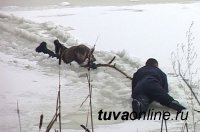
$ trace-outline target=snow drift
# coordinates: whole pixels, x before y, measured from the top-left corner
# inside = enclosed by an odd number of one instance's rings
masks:
[[[5,63],[32,71],[40,71],[42,74],[54,77],[42,78],[38,77],[38,84],[44,80],[48,81],[57,80],[58,74],[58,60],[54,58],[49,58],[48,55],[35,53],[35,49],[42,41],[46,41],[48,44],[48,48],[54,50],[53,40],[58,39],[68,47],[73,45],[77,45],[79,43],[67,32],[69,28],[57,26],[50,22],[38,24],[12,15],[8,15],[0,14],[1,43],[0,48],[1,56],[0,60]],[[94,113],[103,108],[109,110],[131,110],[131,81],[116,71],[110,68],[99,68],[96,70],[92,70],[91,74],[93,90],[93,95]],[[82,108],[79,108],[82,102],[88,94],[88,86],[86,77],[87,69],[79,67],[77,63],[73,62],[72,65],[61,64],[62,88],[62,106],[64,122],[68,120],[74,124],[75,122],[84,123],[86,114],[87,112],[88,105],[87,101]],[[39,95],[29,97],[33,99],[39,98],[36,100],[39,101],[42,108],[30,109],[30,113],[40,112],[48,115],[46,122],[50,120],[51,116],[54,111],[57,88],[57,82],[49,88],[42,85],[34,88],[34,91],[39,94],[41,89],[45,89],[46,91],[45,96],[40,97]],[[133,62],[130,58],[126,57],[125,51],[115,53],[99,51],[95,51],[94,54],[98,63],[108,63],[115,55],[116,57],[115,62],[117,67],[126,72],[130,77],[139,65],[137,62]],[[20,99],[20,95],[16,95],[15,100]],[[20,91],[20,87],[14,87]],[[26,94],[34,92],[30,90]],[[12,102],[13,106],[17,102]],[[46,101],[51,99],[50,103]],[[42,111],[43,108],[47,108],[43,111]],[[23,83],[22,81],[17,83]]]

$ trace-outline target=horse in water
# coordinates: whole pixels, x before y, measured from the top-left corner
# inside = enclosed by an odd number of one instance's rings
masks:
[[[55,49],[55,53],[47,48],[47,44],[46,42],[42,42],[35,50],[37,51],[35,52],[43,52],[45,54],[49,54],[49,57],[54,57],[59,58],[60,56],[62,60],[67,64],[72,62],[73,61],[77,62],[79,65],[84,66],[91,64],[94,65],[90,68],[96,69],[94,64],[94,60],[95,62],[96,60],[92,53],[92,55],[90,55],[91,49],[86,46],[82,44],[81,45],[73,46],[69,48],[66,47],[57,40],[54,41]],[[91,62],[88,62],[89,61]]]

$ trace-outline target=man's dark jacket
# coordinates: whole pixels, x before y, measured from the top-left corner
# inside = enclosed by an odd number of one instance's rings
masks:
[[[141,68],[133,75],[132,84],[132,96],[133,98],[138,95],[140,94],[144,94],[148,96],[151,92],[154,92],[154,90],[159,89],[164,89],[165,92],[168,93],[168,88],[167,77],[165,73],[161,71],[158,67],[152,66],[145,66]]]

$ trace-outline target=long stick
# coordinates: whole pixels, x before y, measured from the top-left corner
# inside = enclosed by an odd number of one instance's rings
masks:
[[[86,128],[88,125],[89,113],[90,113],[88,108],[87,118],[86,123]]]
[[[56,104],[56,111],[52,119],[48,125],[46,131],[47,132],[49,132],[55,122],[56,121],[57,121],[58,116],[59,118],[59,131],[61,132],[61,128],[62,130],[61,125],[61,93],[60,95],[61,88],[60,81],[61,83],[60,78],[61,71],[60,73],[61,69],[60,71],[61,59],[61,49],[59,52],[59,87],[57,99]]]
[[[166,119],[165,121],[164,119],[165,123],[166,132],[168,132],[167,123]]]
[[[182,128],[181,132],[184,132],[185,128],[185,122]]]
[[[92,86],[90,89],[90,109],[91,113],[90,111],[91,116],[91,120],[92,132],[94,132],[93,121],[93,117],[92,104]]]
[[[57,119],[57,118],[59,115],[60,114],[55,114],[53,118],[47,127],[46,132],[49,132],[53,125]]]
[[[59,112],[58,114],[59,106],[59,93],[58,91],[57,100],[56,107],[56,111],[52,119],[48,125],[46,131],[47,132],[49,132],[55,122],[56,120],[57,122],[57,117],[59,117]]]
[[[60,74],[61,69],[60,71],[61,59],[61,54],[60,52],[59,65],[59,90],[58,95],[59,99],[58,97],[59,103],[59,126],[60,132],[61,132],[61,95],[60,97],[61,93],[60,95],[61,88],[60,81],[60,76],[61,72]],[[61,50],[60,51],[61,53]]]
[[[89,132],[91,131],[87,128],[88,124],[89,114],[90,113],[88,108],[87,118],[85,127],[84,125],[79,125],[86,131],[84,132]]]
[[[161,132],[162,132],[163,128],[163,118],[162,116],[161,128]]]
[[[87,73],[87,77],[89,88],[89,100],[90,98],[89,102],[90,110],[91,124],[92,128],[92,132],[94,131],[93,124],[93,118],[92,105],[92,95],[91,97],[92,93],[92,88],[90,82],[90,68],[88,69],[89,71],[89,76]]]
[[[90,95],[88,95],[85,99],[80,106],[80,109],[82,107],[85,102],[86,102]]]
[[[39,128],[39,132],[40,132],[42,127],[43,121],[43,114],[41,114],[40,119]]]
[[[188,126],[187,121],[185,124],[187,132],[190,132],[188,130]]]
[[[18,103],[18,99],[17,101],[17,109],[18,117],[19,121],[20,131],[21,132],[22,128],[21,130],[21,124],[20,113]]]
[[[91,62],[90,64],[91,59],[91,55],[93,54],[95,48],[95,44],[94,47],[90,53],[89,58],[89,62],[88,75],[88,79],[89,89],[89,93],[90,97],[89,95],[90,100],[89,104],[90,102],[90,110],[91,120],[92,132],[94,132],[93,121],[93,117],[92,104],[92,87],[90,81],[91,81],[90,78],[90,72]]]

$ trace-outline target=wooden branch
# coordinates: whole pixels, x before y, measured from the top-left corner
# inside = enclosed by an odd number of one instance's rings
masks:
[[[130,79],[131,80],[133,79],[124,72],[115,66],[115,63],[114,65],[108,64],[98,64],[95,66],[100,67],[109,67],[114,69],[123,74],[125,77]]]
[[[124,72],[118,68],[117,69],[116,64],[112,64],[114,65],[110,64],[115,60],[116,57],[114,56],[108,63],[104,64],[98,63],[100,64],[96,64],[96,67],[108,67],[112,68],[116,70],[122,74],[127,78],[131,80],[132,80],[132,77],[129,76]],[[83,65],[85,66],[80,66],[83,67],[88,67],[88,65]]]
[[[115,56],[110,60],[112,61],[110,61],[106,64],[96,64],[96,67],[108,67],[113,68],[124,75],[124,77],[125,75],[127,79],[128,77],[131,81],[133,79],[124,72],[118,68],[117,69],[116,64],[112,65],[111,64],[115,59],[116,57]]]
[[[114,56],[110,62],[107,64],[110,64],[114,61],[116,57]]]

